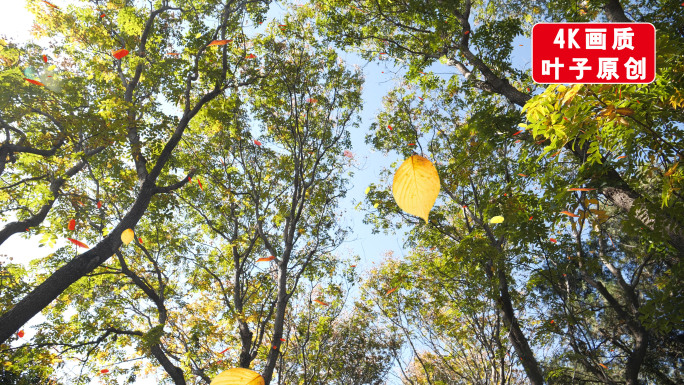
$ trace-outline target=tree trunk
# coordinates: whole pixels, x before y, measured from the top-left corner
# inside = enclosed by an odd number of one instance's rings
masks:
[[[507,278],[503,269],[498,269],[498,276],[499,296],[498,301],[501,314],[505,324],[509,329],[509,338],[517,354],[521,361],[531,385],[544,385],[544,378],[542,372],[533,352],[530,347],[527,339],[521,329],[513,308],[508,287]]]
[[[263,376],[265,381],[265,385],[269,385],[272,379],[274,371],[280,352],[281,339],[283,335],[284,325],[286,310],[289,298],[287,292],[287,265],[286,261],[290,258],[283,258],[283,261],[279,267],[278,296],[276,307],[276,312],[273,329],[272,345],[268,355],[266,365],[263,372]]]

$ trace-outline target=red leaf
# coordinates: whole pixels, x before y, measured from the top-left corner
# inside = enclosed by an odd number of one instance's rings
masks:
[[[388,125],[389,130],[392,130],[393,129],[391,125]]]
[[[467,33],[468,35],[470,31],[465,31],[464,33],[467,35]]]
[[[566,191],[591,191],[596,190],[595,188],[570,188]]]
[[[200,180],[198,178],[198,184],[201,190],[203,191],[203,187]]]
[[[74,244],[79,247],[82,247],[88,249],[90,248],[85,244],[84,243],[74,239],[70,238],[67,237],[68,240]]]
[[[554,238],[550,238],[549,240],[554,243],[557,243],[557,240]]]
[[[143,239],[140,237],[139,236],[138,240],[141,245],[143,243]]]
[[[120,60],[121,59],[129,54],[129,51],[125,49],[120,49],[118,50],[117,50],[112,53],[115,58]]]
[[[317,101],[317,99],[309,98],[308,100],[307,98],[307,103],[316,103]]]
[[[55,9],[59,9],[59,7],[47,1],[43,0],[42,0],[44,3],[51,7]]]
[[[275,350],[279,349],[278,348],[278,347],[274,345],[273,348]]]
[[[561,213],[569,216],[575,218],[580,216],[578,215],[577,215],[568,211],[561,211]]]
[[[388,295],[397,290],[397,288],[395,288],[388,290],[386,293],[386,295]]]
[[[38,81],[26,78],[23,79],[27,81],[30,83],[40,86],[44,86],[44,84]]]
[[[254,54],[250,54],[246,56],[246,59],[255,59],[256,57]]]
[[[17,334],[19,338],[23,338],[25,334],[24,331],[25,330],[19,330],[21,331],[17,332]]]
[[[275,259],[275,256],[270,256],[268,257],[264,257],[260,258],[255,262],[270,261],[271,261]]]
[[[329,304],[320,300],[316,299],[313,300],[313,301],[318,303],[324,306],[329,306]]]
[[[45,55],[42,56],[44,63],[47,63],[47,56]]]
[[[511,136],[515,136],[521,133],[523,131],[521,130],[518,131]]]
[[[75,219],[71,219],[68,223],[68,230],[72,230],[71,231],[75,230],[75,227],[76,223]]]
[[[109,370],[107,369],[102,369],[100,372],[100,373],[105,374],[109,372]]]
[[[408,146],[415,146],[415,143],[409,143]]]
[[[532,220],[533,218],[533,216],[531,216],[530,215],[529,220]]]
[[[262,145],[260,141],[256,140],[254,140],[254,144],[258,146],[261,146]]]
[[[280,341],[285,342],[286,342],[286,339],[282,338],[280,338]]]
[[[99,210],[102,206],[102,203],[103,202],[99,201],[97,203],[97,207]]]
[[[223,354],[230,349],[230,348],[231,347],[227,348],[219,353],[217,354]]]

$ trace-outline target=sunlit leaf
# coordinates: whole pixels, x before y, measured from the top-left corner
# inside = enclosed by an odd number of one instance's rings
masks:
[[[404,161],[400,167],[396,171],[394,176],[392,190],[395,201],[400,208],[406,212],[424,219],[427,224],[428,215],[436,200],[440,190],[440,180],[436,169],[432,163],[427,159],[419,155],[413,155]]]
[[[261,375],[251,370],[242,368],[233,368],[222,372],[212,380],[210,385],[265,385],[265,381]]]
[[[489,223],[493,224],[502,223],[504,221],[504,217],[502,216],[496,216],[492,218],[491,218],[489,222]]]
[[[561,213],[569,216],[575,218],[579,217],[579,215],[577,215],[568,211],[561,211]]]
[[[329,304],[323,301],[316,299],[313,300],[313,301],[324,306],[329,306]]]
[[[271,256],[267,257],[262,257],[256,260],[258,261],[255,262],[271,261],[275,259],[275,256]]]
[[[132,229],[128,228],[121,233],[121,241],[126,245],[130,244],[134,239],[134,232]]]

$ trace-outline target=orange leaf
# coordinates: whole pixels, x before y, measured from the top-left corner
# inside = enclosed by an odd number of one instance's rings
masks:
[[[129,51],[125,49],[120,49],[112,52],[113,56],[117,59],[121,59],[129,54]]]
[[[38,81],[26,78],[23,79],[27,81],[30,83],[40,86],[44,86],[44,84]]]
[[[174,52],[167,52],[167,55],[178,56],[181,54]]]
[[[105,374],[109,372],[109,370],[107,369],[102,369],[100,372],[100,373]]]
[[[254,140],[254,144],[258,146],[261,146],[262,145],[260,141],[256,140]]]
[[[75,227],[76,223],[75,219],[71,219],[68,223],[68,230],[72,230],[71,231],[75,230]]]
[[[212,42],[207,45],[210,46],[220,46],[228,44],[230,42],[232,42],[232,40],[213,40]]]
[[[606,369],[608,369],[607,366],[601,363],[599,363],[600,366]]]
[[[74,239],[70,238],[67,237],[67,241],[68,240],[74,244],[79,247],[82,247],[88,249],[90,248],[85,244],[84,243]]]
[[[570,188],[566,191],[582,191],[586,192],[587,191],[592,191],[597,189],[593,188]]]
[[[245,57],[247,59],[254,59],[257,57],[253,54],[250,54]]]
[[[17,334],[19,338],[23,338],[25,334],[24,331],[25,330],[20,330]]]
[[[620,156],[616,158],[617,160],[622,159],[627,157],[624,155],[622,156]]]
[[[549,240],[554,243],[557,243],[557,240],[554,238],[550,238]]]
[[[388,290],[386,293],[386,295],[388,295],[397,290],[397,288],[395,288]]]
[[[320,300],[316,299],[313,300],[313,301],[318,303],[324,306],[329,306],[329,304]]]
[[[260,258],[255,262],[270,261],[271,261],[275,259],[275,256],[270,256],[268,257],[264,257]]]
[[[561,213],[569,216],[575,218],[580,216],[578,215],[577,215],[568,211],[561,211]]]
[[[529,175],[527,175],[520,173],[516,175],[523,177],[527,177]]]
[[[203,191],[203,187],[200,180],[199,179],[198,177],[197,181],[198,179],[198,183],[201,190]]]

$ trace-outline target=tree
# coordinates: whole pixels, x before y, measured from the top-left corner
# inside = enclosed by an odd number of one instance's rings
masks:
[[[405,82],[385,99],[386,113],[380,114],[368,141],[378,148],[410,155],[409,142],[436,162],[446,197],[427,228],[414,228],[414,240],[426,241],[433,227],[460,245],[479,233],[489,242],[488,258],[482,261],[487,278],[499,286],[498,305],[511,331],[511,339],[532,383],[541,383],[552,374],[557,361],[539,364],[539,351],[527,347],[529,341],[540,341],[541,334],[527,335],[513,311],[517,277],[528,277],[539,260],[532,256],[543,251],[555,271],[566,272],[568,255],[595,297],[618,313],[629,326],[611,340],[627,340],[619,374],[628,383],[637,383],[646,352],[658,333],[648,319],[654,307],[672,314],[669,306],[648,299],[649,306],[642,309],[640,296],[647,290],[650,298],[657,298],[671,290],[652,292],[653,285],[639,280],[644,269],[653,268],[651,277],[668,282],[682,252],[681,200],[675,194],[682,182],[676,175],[682,144],[677,132],[682,119],[674,114],[680,100],[670,94],[681,87],[681,77],[676,75],[681,53],[668,41],[681,39],[669,24],[677,18],[639,3],[626,6],[641,21],[653,21],[665,31],[658,42],[660,62],[672,64],[658,72],[658,80],[650,87],[591,86],[568,88],[552,86],[532,99],[533,85],[528,73],[515,67],[510,59],[513,38],[522,33],[533,21],[586,21],[603,15],[611,21],[628,21],[619,1],[608,1],[579,9],[568,3],[550,3],[546,9],[524,0],[515,4],[533,15],[522,20],[512,8],[495,8],[483,2],[434,2],[430,3],[358,1],[345,8],[341,3],[328,3],[320,9],[320,24],[329,30],[328,39],[345,45],[360,48],[369,60],[382,51],[384,57],[407,66]],[[398,212],[384,187],[368,197],[379,206],[379,214],[370,218],[382,228],[391,228],[385,215]],[[628,240],[636,231],[653,245],[650,257],[631,252]],[[598,227],[593,232],[560,213],[564,209],[571,213],[581,207],[580,217]],[[458,72],[445,78],[422,71],[437,62]],[[635,151],[635,160],[625,167],[610,158],[624,151]],[[593,193],[575,195],[566,190],[574,186],[595,189],[603,199],[598,207]],[[611,211],[622,226],[615,234],[602,225]],[[588,364],[595,376],[606,382],[605,364],[595,361]],[[529,123],[527,133],[519,130],[518,107],[523,107]],[[599,264],[587,261],[586,242],[593,244]],[[493,227],[486,222],[493,216],[502,214],[506,219],[503,225]],[[555,234],[557,225],[573,225],[565,239]],[[563,285],[563,275],[545,276],[557,286]],[[540,315],[548,310],[549,296],[537,306]],[[644,184],[644,171],[650,168],[653,179]],[[453,221],[461,206],[465,221]],[[568,337],[577,331],[562,329],[557,332]],[[652,184],[663,186],[662,194],[654,193]],[[581,90],[590,98],[572,98]],[[563,298],[572,289],[553,294]],[[584,198],[594,199],[596,203],[583,203]],[[622,274],[632,274],[629,284]],[[618,286],[602,283],[605,278]],[[642,160],[652,157],[647,167]],[[434,240],[423,246],[437,246]],[[622,295],[633,300],[621,302]]]
[[[191,170],[180,180],[168,167],[188,125],[207,104],[218,96],[254,81],[256,72],[238,73],[237,69],[244,63],[244,52],[223,46],[216,53],[207,45],[213,40],[226,37],[240,30],[243,14],[260,19],[264,13],[263,2],[227,1],[216,7],[196,8],[191,3],[160,1],[149,10],[125,4],[109,3],[102,10],[98,2],[66,12],[50,7],[46,15],[43,10],[44,3],[36,1],[31,10],[39,14],[38,20],[46,26],[39,33],[58,40],[54,52],[75,65],[65,77],[64,94],[52,107],[47,103],[56,96],[41,88],[28,105],[46,105],[43,112],[56,127],[71,128],[71,151],[75,151],[78,158],[87,157],[71,169],[63,172],[70,178],[89,161],[90,175],[81,175],[80,185],[83,209],[79,219],[86,221],[86,212],[93,216],[100,215],[104,223],[112,222],[113,228],[106,235],[93,231],[83,235],[97,242],[95,246],[71,259],[5,312],[0,319],[0,341],[4,341],[22,325],[48,305],[69,286],[105,262],[121,245],[120,235],[125,229],[134,228],[155,197],[182,187],[193,174]],[[13,54],[2,63],[8,70],[4,80],[4,95],[15,95],[8,87],[26,87],[21,68],[23,63],[12,59],[19,55]],[[130,204],[118,221],[112,218],[116,213],[92,207],[101,200],[99,178],[107,182],[112,199]],[[85,113],[69,115],[79,125],[73,127],[59,117],[82,106],[84,89],[93,99],[85,103]],[[181,100],[179,116],[167,115],[156,100]],[[86,158],[100,150],[102,139],[111,141],[107,148],[119,150],[109,156],[91,160]],[[113,59],[109,53],[111,48],[129,47],[133,54],[121,59]],[[26,173],[26,179],[45,179],[39,169],[17,170],[18,174]],[[52,208],[54,195],[38,187],[37,192],[43,192],[44,207]],[[102,125],[90,121],[87,116],[95,111],[95,105]],[[44,141],[60,141],[62,134],[45,135]],[[134,164],[127,164],[117,154],[125,151]],[[57,109],[62,102],[71,106],[64,114]],[[9,97],[10,105],[21,106],[23,101]],[[36,124],[25,128],[35,130],[37,136],[42,125]],[[220,21],[218,28],[209,27],[215,17]],[[169,50],[183,50],[183,54],[169,55]],[[60,189],[59,173],[52,185]],[[182,32],[181,24],[189,26],[186,33]],[[13,120],[22,119],[26,114],[18,114]],[[50,225],[55,226],[61,220],[52,220]],[[123,197],[119,194],[126,191],[133,192]],[[212,65],[210,57],[219,62]],[[17,145],[29,144],[18,140]],[[86,207],[83,199],[91,203]]]

